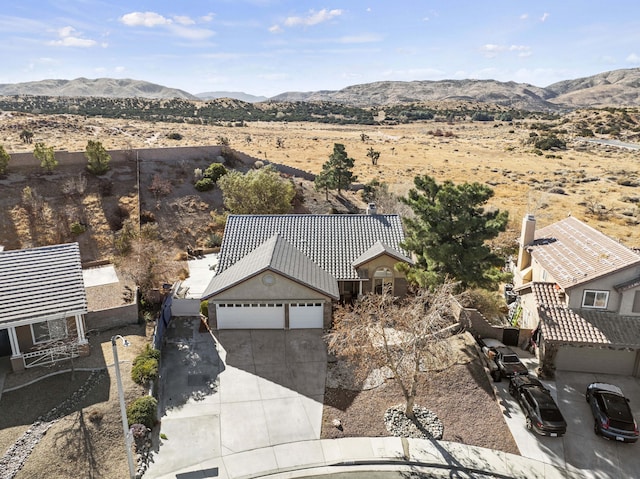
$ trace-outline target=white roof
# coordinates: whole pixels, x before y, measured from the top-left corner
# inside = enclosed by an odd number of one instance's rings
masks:
[[[87,310],[87,303],[82,271],[79,247],[78,243],[73,243],[18,250],[0,251],[0,325],[24,320],[53,318],[76,314],[85,314]]]

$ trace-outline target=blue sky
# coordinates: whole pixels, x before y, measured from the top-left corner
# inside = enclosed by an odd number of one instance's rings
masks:
[[[0,16],[0,49],[3,67],[0,73],[0,84],[56,78],[62,79],[111,77],[144,80],[196,93],[207,91],[239,91],[268,97],[287,91],[337,90],[349,85],[387,80],[493,79],[528,83],[539,86],[616,69],[640,67],[640,2],[629,0],[591,1],[411,0],[198,0],[137,0],[119,1],[81,0],[23,0],[4,3]]]

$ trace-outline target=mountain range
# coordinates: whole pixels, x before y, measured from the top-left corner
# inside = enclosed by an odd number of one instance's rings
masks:
[[[195,95],[185,91],[139,80],[102,78],[96,79],[79,78],[74,80],[47,80],[10,84],[0,84],[0,96],[27,95],[45,96],[130,98],[136,97],[170,99],[205,100],[227,97],[251,103],[268,101],[287,102],[306,102],[325,101],[362,107],[431,101],[470,100],[497,104],[515,109],[536,111],[567,110],[589,107],[625,106],[630,107],[640,107],[640,68],[609,71],[587,77],[557,82],[546,87],[539,87],[524,83],[485,80],[397,81],[386,81],[354,85],[335,91],[326,90],[310,92],[286,92],[270,98],[262,97],[239,92],[206,92]]]

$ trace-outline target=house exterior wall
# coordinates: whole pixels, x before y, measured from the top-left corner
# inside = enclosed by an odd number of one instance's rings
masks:
[[[623,312],[622,306],[628,309],[629,314],[639,314],[637,313],[631,313],[631,308],[634,294],[634,290],[630,290],[620,293],[614,289],[614,285],[622,283],[638,276],[638,271],[634,268],[630,268],[603,277],[590,282],[586,283],[567,289],[567,293],[569,297],[568,307],[574,309],[581,309],[585,290],[608,291],[609,293],[608,301],[605,310],[622,314],[627,314]]]
[[[368,281],[363,282],[363,294],[374,291],[374,275],[377,269],[383,267],[389,268],[393,274],[393,296],[405,296],[407,293],[407,282],[405,276],[396,270],[394,265],[398,263],[397,259],[387,255],[382,255],[368,262],[364,263],[358,267],[358,272],[366,271],[366,277]]]
[[[218,294],[208,300],[208,314],[211,326],[217,330],[217,322],[216,303],[238,302],[236,303],[276,302],[285,304],[285,327],[288,327],[288,303],[303,302],[320,302],[324,303],[323,314],[324,327],[329,328],[331,324],[332,308],[332,298],[289,279],[285,277],[269,271],[255,276],[241,283]],[[273,285],[267,286],[261,281],[265,274],[270,274],[277,278]]]
[[[117,327],[138,323],[138,305],[135,301],[134,303],[113,308],[88,312],[85,320],[87,331],[103,331]]]

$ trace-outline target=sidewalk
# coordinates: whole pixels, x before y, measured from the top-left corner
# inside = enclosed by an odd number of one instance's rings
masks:
[[[308,441],[285,444],[220,457],[162,476],[157,479],[194,479],[215,478],[222,479],[253,478],[268,475],[272,478],[304,478],[322,474],[331,475],[349,472],[359,472],[363,478],[373,471],[389,473],[389,477],[398,477],[397,472],[404,473],[403,477],[410,473],[430,474],[430,477],[444,477],[471,478],[489,474],[502,479],[578,479],[583,476],[554,466],[520,456],[483,448],[456,443],[392,437],[374,438],[350,438]]]

